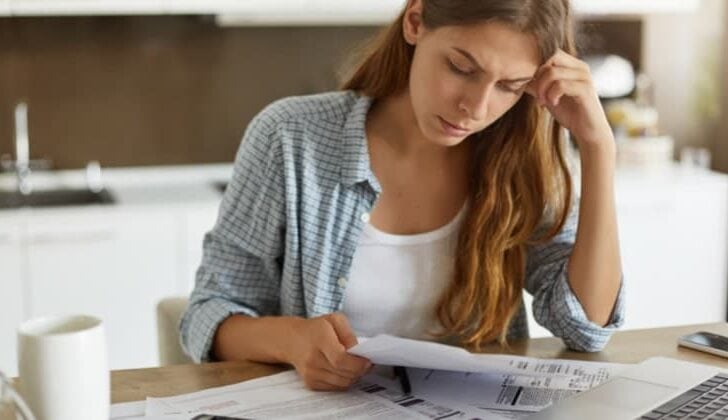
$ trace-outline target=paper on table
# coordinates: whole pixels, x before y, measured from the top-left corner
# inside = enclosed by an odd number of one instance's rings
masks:
[[[110,408],[110,420],[122,420],[142,418],[145,416],[145,408],[146,404],[145,401],[136,401],[132,402],[112,404]]]
[[[437,371],[425,369],[408,369],[409,377],[414,393],[443,404],[467,405],[487,410],[497,410],[496,412],[510,418],[520,418],[541,410],[547,406],[600,384],[617,374],[629,365],[622,364],[576,361],[566,360],[552,360],[563,372],[567,372],[570,376],[531,376],[504,374],[476,373],[468,373],[448,371]]]
[[[458,347],[450,346],[432,342],[415,340],[385,335],[378,335],[374,337],[359,340],[359,344],[349,349],[349,353],[364,357],[376,364],[454,371],[469,372],[504,373],[510,374],[529,375],[569,376],[571,373],[561,364],[549,359],[542,359],[505,355],[475,354]]]
[[[148,417],[145,415],[146,401],[137,401],[133,402],[112,404],[110,408],[110,420],[137,420],[141,419],[148,420],[187,420],[190,416],[171,415],[153,416]]]
[[[477,414],[480,410],[473,408],[449,407],[411,396],[405,396],[377,377],[367,377],[348,392],[317,392],[306,389],[296,372],[290,371],[233,385],[167,398],[151,398],[147,400],[147,415],[172,414],[172,410],[179,414],[195,415],[200,413],[257,418],[335,419],[394,418],[402,419],[421,418],[475,419],[483,416]]]

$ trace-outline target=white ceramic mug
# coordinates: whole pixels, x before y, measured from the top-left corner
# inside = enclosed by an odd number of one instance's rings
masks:
[[[94,317],[82,315],[46,317],[26,321],[18,328],[18,356],[20,387],[20,392],[32,410],[37,420],[97,420],[109,418],[110,393],[110,378],[105,334],[102,321]]]

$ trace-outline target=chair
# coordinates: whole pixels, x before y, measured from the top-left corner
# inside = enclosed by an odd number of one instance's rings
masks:
[[[158,304],[157,310],[158,346],[160,366],[180,364],[188,364],[194,362],[184,352],[181,345],[178,328],[181,317],[188,305],[188,297],[170,297],[162,299]]]

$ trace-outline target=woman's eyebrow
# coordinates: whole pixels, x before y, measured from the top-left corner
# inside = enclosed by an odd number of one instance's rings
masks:
[[[467,51],[457,47],[453,47],[453,49],[468,59],[476,68],[482,72],[486,72],[483,68],[474,57],[474,56]],[[506,79],[502,81],[506,83],[511,83],[528,82],[532,80],[534,76],[523,76],[525,77],[520,77],[512,79]]]
[[[473,55],[469,53],[469,52],[457,47],[453,47],[453,49],[470,60],[473,65],[478,68],[481,72],[486,72],[483,68],[474,57]]]

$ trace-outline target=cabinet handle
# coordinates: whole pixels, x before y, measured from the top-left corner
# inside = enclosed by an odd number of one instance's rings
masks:
[[[115,232],[109,231],[102,231],[98,232],[86,232],[66,233],[50,234],[52,233],[37,234],[30,237],[29,242],[32,245],[60,244],[79,243],[92,243],[109,241],[115,239]]]

